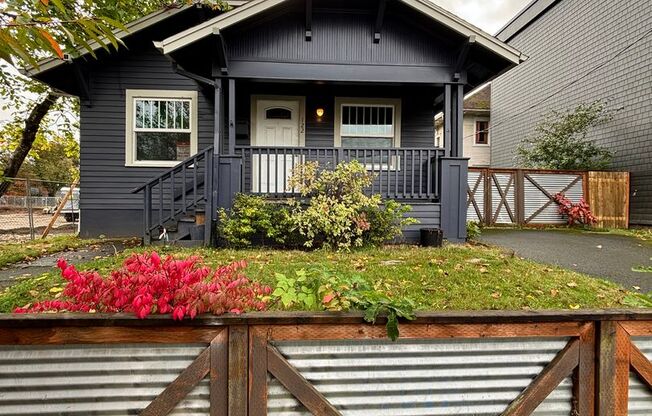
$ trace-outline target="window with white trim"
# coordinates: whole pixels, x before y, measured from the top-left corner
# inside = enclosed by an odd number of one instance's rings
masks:
[[[167,91],[127,90],[127,119],[126,162],[128,166],[173,166],[197,152],[197,93],[193,91]]]
[[[338,98],[336,100],[336,133],[335,142],[336,146],[353,149],[387,149],[400,147],[400,117],[401,103],[400,99],[378,98]],[[369,157],[365,157],[368,168],[373,169],[380,168],[384,169],[398,167],[395,154],[389,159],[390,151],[377,152],[379,165],[371,167]],[[361,153],[359,157],[370,156],[372,153]]]
[[[395,129],[394,118],[395,110],[393,105],[377,105],[343,104],[341,108],[341,126],[340,130],[342,147],[357,148],[389,148],[394,147],[395,137]]]

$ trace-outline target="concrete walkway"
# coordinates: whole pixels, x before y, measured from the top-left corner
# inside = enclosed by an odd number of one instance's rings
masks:
[[[630,237],[599,233],[586,233],[558,230],[539,230],[491,229],[483,231],[479,241],[513,250],[518,256],[542,263],[559,266],[615,282],[631,290],[635,287],[640,287],[641,292],[652,292],[652,273],[635,272],[631,269],[637,266],[652,266],[652,244]]]
[[[13,285],[19,279],[39,276],[41,274],[54,270],[58,259],[63,258],[69,262],[76,265],[91,261],[100,258],[114,255],[124,250],[128,246],[122,242],[107,242],[69,251],[61,252],[47,255],[28,262],[19,263],[10,265],[0,270],[0,289]]]

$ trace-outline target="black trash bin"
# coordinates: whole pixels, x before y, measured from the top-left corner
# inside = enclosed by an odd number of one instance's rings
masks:
[[[443,238],[443,233],[441,229],[435,228],[421,228],[420,231],[420,240],[421,246],[426,247],[438,247],[442,246]]]

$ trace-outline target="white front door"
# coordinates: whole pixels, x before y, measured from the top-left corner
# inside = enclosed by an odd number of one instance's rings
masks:
[[[253,96],[252,101],[252,119],[255,123],[252,129],[252,146],[276,148],[281,147],[298,147],[303,145],[303,97],[257,97]],[[283,154],[282,150],[262,149],[253,153],[252,162],[252,191],[263,193],[282,193],[289,192],[288,180],[293,168],[301,160],[299,155]]]

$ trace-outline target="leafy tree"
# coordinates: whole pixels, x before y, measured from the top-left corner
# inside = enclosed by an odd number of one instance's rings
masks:
[[[608,167],[613,157],[613,152],[587,139],[586,137],[591,128],[604,124],[613,119],[615,111],[607,109],[604,101],[596,101],[588,104],[584,103],[580,104],[571,111],[552,111],[545,115],[543,120],[536,125],[534,134],[521,142],[517,149],[517,160],[522,167],[533,168],[565,170],[600,170]]]
[[[0,0],[0,92],[15,112],[13,122],[20,121],[23,125],[20,142],[1,169],[0,176],[0,197],[7,189],[10,184],[1,178],[16,176],[33,145],[42,122],[50,110],[56,110],[74,122],[78,105],[75,99],[62,97],[44,85],[19,75],[18,67],[37,67],[40,59],[53,56],[63,59],[65,52],[73,58],[87,52],[93,57],[97,56],[88,42],[93,40],[108,51],[118,49],[123,42],[113,34],[116,29],[126,30],[122,22],[128,22],[164,7],[177,7],[196,1],[186,0],[8,0]],[[218,8],[225,8],[222,0],[209,3]]]

